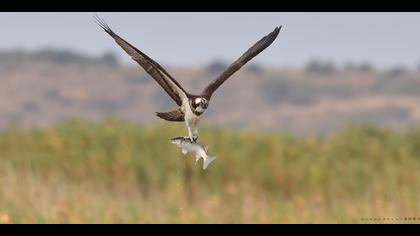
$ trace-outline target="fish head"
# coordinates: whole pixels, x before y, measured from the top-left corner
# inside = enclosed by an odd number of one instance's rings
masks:
[[[181,145],[183,141],[183,138],[179,137],[175,137],[177,138],[172,138],[170,141],[171,143],[177,145]]]

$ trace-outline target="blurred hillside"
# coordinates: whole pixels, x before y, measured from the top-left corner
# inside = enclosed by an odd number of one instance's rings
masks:
[[[377,125],[404,129],[420,121],[420,73],[416,71],[409,71],[399,67],[379,72],[368,63],[350,64],[342,68],[337,68],[330,62],[310,61],[305,68],[298,69],[286,68],[268,68],[251,62],[238,72],[217,91],[211,102],[210,109],[200,125],[216,125],[237,128],[248,128],[258,130],[281,130],[297,134],[324,134],[345,126],[349,123],[360,123],[369,122]],[[109,115],[130,121],[151,124],[159,121],[153,112],[170,110],[177,107],[155,81],[133,62],[130,66],[120,65],[115,56],[107,53],[97,58],[88,56],[73,51],[48,49],[34,52],[14,51],[0,52],[0,127],[4,128],[11,125],[28,126],[44,126],[73,117],[80,117],[92,120],[100,120]],[[175,68],[163,65],[189,92],[198,93],[229,64],[216,60],[206,67],[196,68]]]
[[[314,60],[309,62],[305,68],[270,68],[251,63],[236,74],[216,92],[207,115],[201,123],[200,141],[209,145],[209,153],[218,158],[203,172],[200,164],[195,164],[192,155],[183,156],[177,147],[169,143],[169,139],[186,132],[184,125],[164,122],[155,117],[154,112],[170,110],[176,106],[154,80],[134,63],[130,66],[121,65],[110,52],[95,58],[72,51],[48,49],[33,52],[13,51],[0,53],[0,185],[5,187],[0,189],[0,223],[418,223],[419,211],[420,130],[416,125],[420,118],[420,72],[397,67],[380,72],[368,63],[352,64],[339,68],[330,62]],[[228,66],[224,61],[216,61],[203,68],[175,68],[163,65],[189,91],[198,92]]]

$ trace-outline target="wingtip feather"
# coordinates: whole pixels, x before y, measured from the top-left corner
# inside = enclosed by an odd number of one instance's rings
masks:
[[[273,34],[276,34],[277,35],[280,31],[282,27],[282,25],[281,25],[279,26],[278,26],[274,29]]]
[[[113,31],[111,29],[103,19],[98,16],[99,15],[95,13],[95,15],[93,17],[95,21],[95,23],[96,23],[104,30],[109,34],[113,34]]]

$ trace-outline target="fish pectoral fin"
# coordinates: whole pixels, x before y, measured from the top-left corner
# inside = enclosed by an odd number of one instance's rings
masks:
[[[208,157],[204,159],[203,166],[203,170],[205,170],[212,161],[216,159],[216,157],[208,156]]]
[[[196,157],[196,162],[202,157],[198,155],[194,156]]]
[[[188,152],[186,149],[182,149],[182,154],[186,155]]]

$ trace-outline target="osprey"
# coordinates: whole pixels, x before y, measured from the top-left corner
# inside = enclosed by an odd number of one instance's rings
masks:
[[[276,28],[270,33],[258,41],[233,63],[221,74],[216,78],[198,95],[194,95],[186,92],[178,82],[160,65],[145,54],[133,46],[111,30],[111,29],[103,20],[96,16],[95,18],[99,26],[115,40],[117,44],[155,80],[177,104],[179,108],[173,111],[165,112],[156,112],[156,115],[164,120],[178,122],[185,122],[188,132],[188,136],[192,142],[198,140],[198,133],[197,126],[200,119],[203,116],[207,109],[211,98],[216,89],[237,71],[246,63],[265,49],[275,40],[279,33],[281,26]]]

